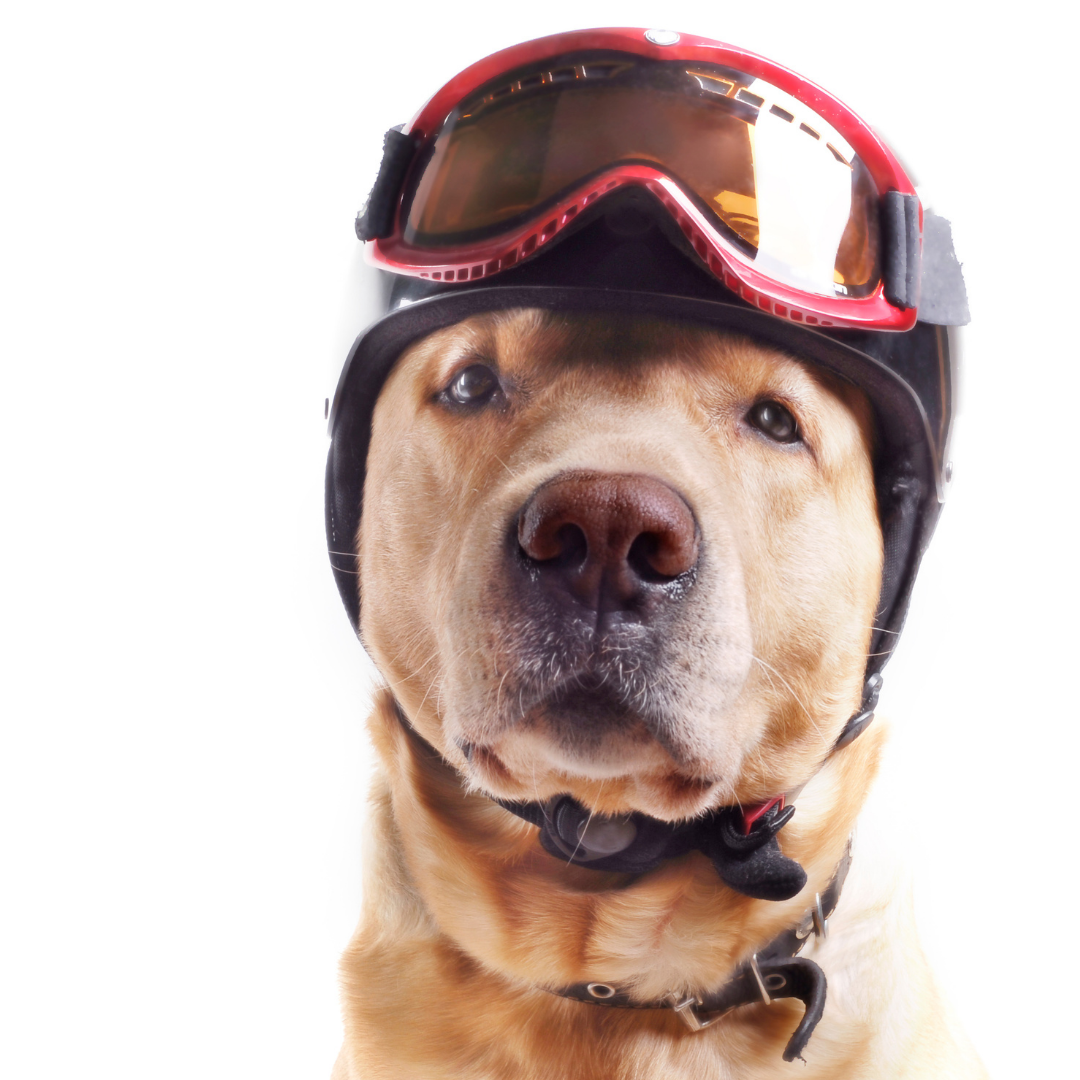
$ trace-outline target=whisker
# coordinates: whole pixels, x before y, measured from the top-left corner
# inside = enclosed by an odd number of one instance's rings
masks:
[[[786,688],[803,711],[809,721],[819,735],[822,735],[821,731],[812,715],[787,681],[781,674],[765,662],[751,652],[751,659],[761,665],[764,669],[772,671]]]
[[[508,668],[501,678],[497,692],[495,713],[497,718],[501,716],[501,696],[504,684],[510,672]]]
[[[582,838],[592,820],[595,815],[595,811],[590,809],[584,826],[578,838],[577,844],[569,858],[568,864],[572,863],[582,845]],[[596,796],[598,796],[602,793],[603,785],[602,779]]]
[[[516,479],[517,475],[497,454],[493,454],[499,462],[506,470],[510,475]]]

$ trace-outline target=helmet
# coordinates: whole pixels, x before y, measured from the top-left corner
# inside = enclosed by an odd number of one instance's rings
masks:
[[[558,34],[504,50],[464,70],[431,98],[410,125],[388,131],[379,176],[356,226],[370,260],[382,271],[386,313],[358,337],[345,363],[329,417],[331,442],[326,473],[326,524],[331,563],[347,613],[358,628],[360,605],[354,552],[374,405],[395,360],[411,342],[477,313],[522,307],[664,318],[735,331],[779,347],[858,386],[871,402],[876,422],[875,480],[884,544],[883,584],[867,666],[863,708],[844,730],[852,738],[870,718],[884,665],[897,641],[920,560],[939,514],[951,468],[946,454],[953,411],[955,328],[968,321],[966,296],[947,221],[924,210],[903,168],[867,125],[827,92],[768,60],[711,40],[652,30],[610,29]]]

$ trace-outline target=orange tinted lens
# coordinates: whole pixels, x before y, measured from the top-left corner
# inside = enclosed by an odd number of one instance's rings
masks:
[[[491,237],[524,222],[599,173],[619,164],[649,164],[675,178],[715,220],[719,231],[762,270],[780,281],[824,294],[863,295],[878,285],[878,198],[872,178],[838,133],[801,103],[760,80],[718,67],[600,56],[570,59],[487,88],[463,103],[447,118],[415,187],[406,221],[404,240],[418,246],[448,247]]]

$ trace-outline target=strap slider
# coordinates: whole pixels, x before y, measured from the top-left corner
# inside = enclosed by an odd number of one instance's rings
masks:
[[[804,943],[811,933],[820,938],[827,939],[829,922],[824,912],[820,893],[815,893],[815,899],[814,904],[804,917],[801,923],[795,930],[795,936],[800,942]]]
[[[815,893],[815,903],[812,912],[813,927],[815,934],[823,939],[828,939],[828,920],[824,914],[823,911],[820,893]]]
[[[772,1003],[772,999],[769,993],[764,980],[758,963],[757,954],[753,953],[750,959],[750,969],[757,983],[763,1002],[768,1005]]]
[[[702,1003],[700,999],[694,995],[681,996],[670,990],[665,996],[665,1000],[691,1031],[699,1031],[715,1022],[720,1016],[703,1017],[696,1010]]]

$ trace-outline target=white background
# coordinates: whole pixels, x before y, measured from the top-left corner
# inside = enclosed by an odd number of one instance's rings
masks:
[[[1069,1071],[1076,879],[1072,789],[1077,751],[1075,689],[1077,376],[1074,337],[1077,100],[1066,79],[1076,27],[1069,8],[937,2],[895,4],[707,3],[371,4],[240,2],[56,4],[45,1],[6,16],[0,44],[3,525],[3,698],[0,1070],[5,1077],[327,1077],[340,1040],[335,965],[358,913],[363,796],[370,761],[362,727],[370,673],[336,597],[322,539],[323,408],[350,339],[360,328],[352,219],[375,174],[383,135],[466,63],[525,38],[587,25],[660,25],[738,43],[796,69],[855,107],[900,151],[933,208],[952,219],[972,298],[953,494],[921,577],[904,643],[887,673],[884,708],[894,719],[895,817],[911,840],[925,944],[970,1034],[996,1077],[1057,1076]]]

